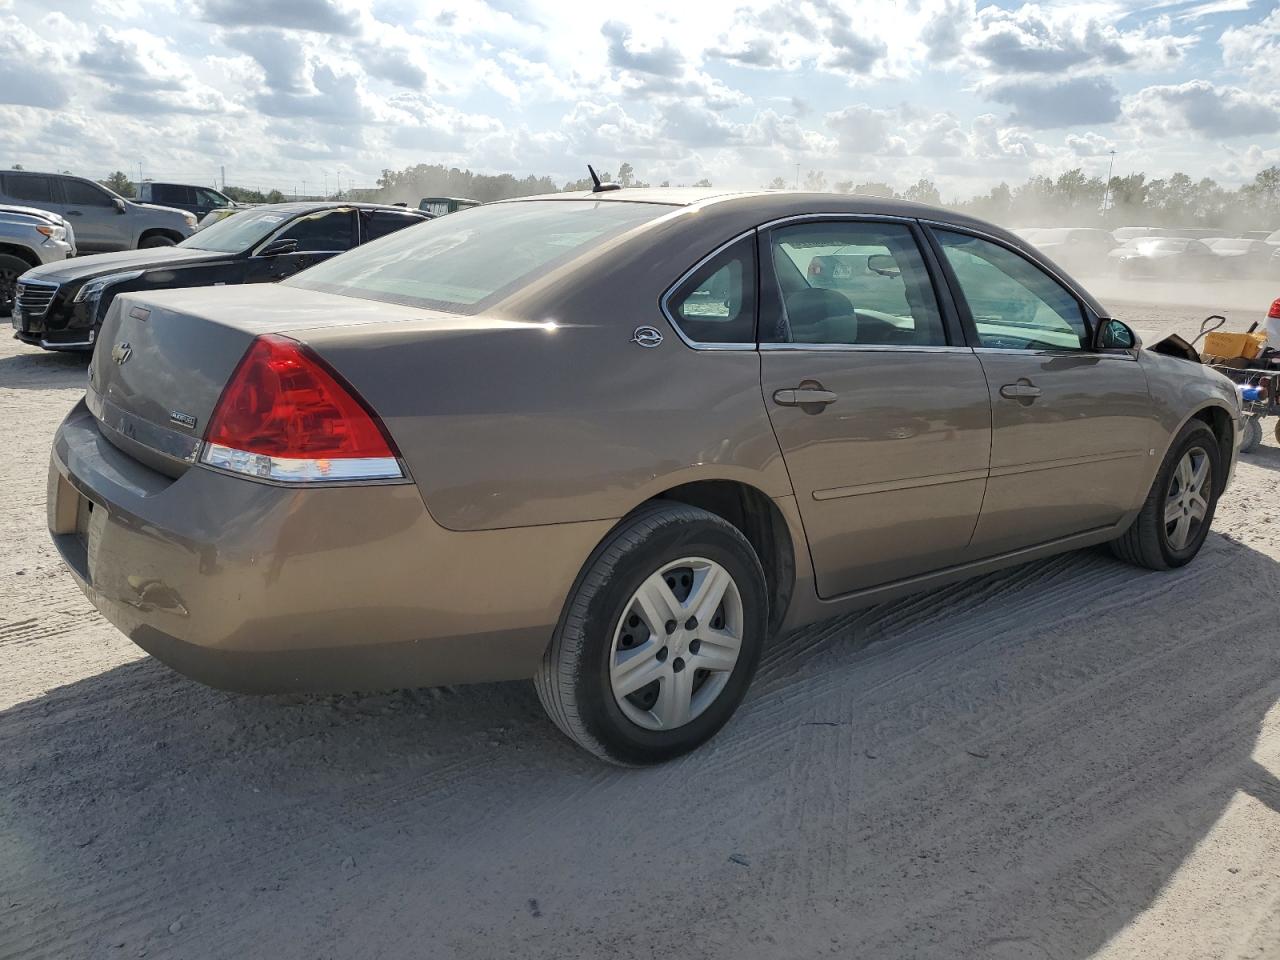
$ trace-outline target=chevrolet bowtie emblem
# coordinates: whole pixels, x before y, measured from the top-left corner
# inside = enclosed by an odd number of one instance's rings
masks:
[[[128,361],[132,355],[132,346],[126,341],[122,341],[114,346],[111,352],[111,359],[118,365],[122,365]]]

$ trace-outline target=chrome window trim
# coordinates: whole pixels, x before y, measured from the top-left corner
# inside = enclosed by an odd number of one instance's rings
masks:
[[[903,353],[974,354],[975,349],[964,345],[923,345],[901,344],[853,344],[790,342],[783,343],[769,342],[759,344],[760,351],[803,351],[880,353],[884,352]]]
[[[758,229],[753,227],[733,237],[700,259],[669,286],[659,299],[660,310],[670,326],[684,344],[693,350],[724,351],[754,351],[758,348],[755,342],[740,342],[726,343],[697,341],[686,335],[676,320],[670,307],[670,299],[681,286],[706,264],[735,244],[756,234]],[[759,305],[757,301],[755,307],[758,318]]]
[[[1086,348],[1073,349],[1065,348],[1056,350],[1042,349],[1021,349],[978,346],[971,349],[974,353],[996,355],[1015,354],[1019,355],[1042,356],[1053,358],[1076,358],[1083,357],[1120,360],[1134,362],[1138,360],[1137,351],[1099,351]]]
[[[821,220],[876,222],[884,222],[908,225],[917,222],[915,218],[892,215],[833,212],[825,213],[797,214],[772,220],[760,225],[757,229],[762,230],[771,229],[788,223]]]

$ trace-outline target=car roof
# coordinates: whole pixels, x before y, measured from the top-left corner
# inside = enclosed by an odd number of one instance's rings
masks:
[[[415,208],[388,204],[347,201],[288,201],[279,203],[253,204],[251,209],[256,212],[266,211],[293,214],[300,214],[328,209],[351,208],[365,210],[383,210],[407,213],[426,218],[428,214]]]
[[[857,213],[908,218],[937,219],[958,223],[983,223],[951,210],[911,201],[856,194],[778,190],[736,190],[690,187],[670,188],[625,188],[598,192],[588,191],[547,194],[502,200],[498,203],[510,203],[537,201],[584,201],[645,203],[704,208],[712,206],[754,206],[766,201],[771,214],[777,216],[800,215],[806,213]]]

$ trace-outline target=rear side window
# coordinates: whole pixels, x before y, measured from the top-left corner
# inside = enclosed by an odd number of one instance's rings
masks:
[[[151,185],[150,195],[153,202],[162,204],[169,203],[193,203],[192,192],[190,188],[182,185],[156,183]]]
[[[321,212],[300,218],[279,235],[278,239],[295,239],[298,243],[297,252],[327,252],[348,250],[355,245],[354,214],[350,209]]]
[[[628,230],[669,213],[673,207],[659,204],[616,201],[523,201],[485,205],[429,221],[315,266],[284,283],[293,286],[350,296],[471,314],[510,294],[534,278],[572,260]]]
[[[49,177],[6,174],[4,178],[5,193],[12,199],[47,203],[53,202],[53,180]]]
[[[108,207],[113,205],[113,198],[104,191],[85,182],[74,180],[65,180],[63,183],[67,205],[72,206],[95,206]]]
[[[861,221],[820,221],[784,227],[770,231],[771,260],[781,298],[781,311],[762,322],[761,341],[820,345],[945,346],[945,332],[928,273],[911,230],[904,225]]]
[[[363,214],[364,240],[365,242],[385,236],[411,225],[424,222],[424,218],[410,214],[376,210]]]
[[[754,236],[749,236],[734,243],[699,267],[670,294],[665,303],[671,319],[689,340],[705,344],[755,344],[756,265]]]

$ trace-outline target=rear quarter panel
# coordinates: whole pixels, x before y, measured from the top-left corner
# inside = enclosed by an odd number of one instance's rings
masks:
[[[452,530],[470,530],[615,518],[671,486],[701,479],[737,479],[775,498],[792,493],[760,396],[758,355],[754,351],[694,352],[671,333],[658,348],[646,349],[629,342],[635,326],[659,323],[655,298],[649,311],[637,304],[602,307],[594,316],[577,313],[553,327],[526,322],[493,323],[486,329],[431,331],[407,326],[367,328],[360,343],[347,336],[329,341],[324,331],[295,333],[335,366],[385,420],[436,522]]]

